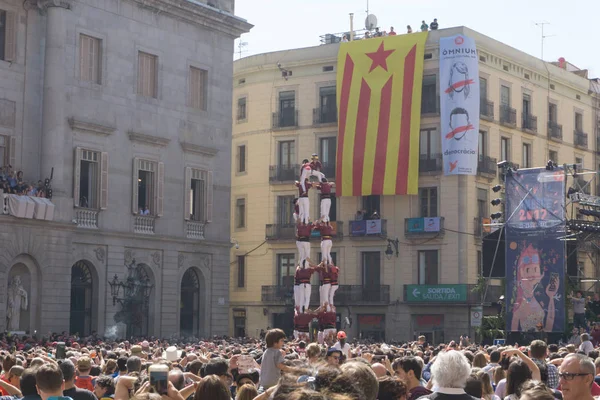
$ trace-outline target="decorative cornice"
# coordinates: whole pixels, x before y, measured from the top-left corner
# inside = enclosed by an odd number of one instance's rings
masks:
[[[24,0],[23,7],[27,10],[37,9],[40,15],[46,15],[48,8],[54,7],[58,7],[63,8],[68,10],[72,9],[72,5],[69,1],[61,0]]]
[[[130,141],[137,142],[154,146],[162,147],[166,147],[170,143],[170,139],[157,136],[129,131],[128,134]]]
[[[215,156],[220,150],[212,148],[207,147],[186,142],[179,142],[184,152],[197,154],[211,157]]]
[[[253,25],[242,19],[228,12],[206,4],[200,1],[182,0],[133,0],[141,7],[156,12],[169,15],[174,18],[181,20],[194,25],[198,25],[206,27],[213,31],[217,31],[227,35],[233,38],[238,38],[241,34],[249,32]]]
[[[76,118],[72,117],[67,120],[72,130],[76,130],[84,132],[89,133],[105,136],[107,136],[115,132],[116,128],[111,126],[107,126],[85,121],[74,119]]]

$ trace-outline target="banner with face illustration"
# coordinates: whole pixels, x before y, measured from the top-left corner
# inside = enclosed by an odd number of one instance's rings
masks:
[[[444,171],[445,175],[473,175],[477,174],[480,100],[480,92],[478,66],[478,58],[474,39],[462,35],[440,38],[440,94],[441,134]]]
[[[564,276],[565,264],[565,219],[564,172],[560,167],[551,172],[541,168],[512,172],[507,175],[505,184],[506,196],[505,212],[506,246],[506,330],[512,332],[563,332],[565,322]]]

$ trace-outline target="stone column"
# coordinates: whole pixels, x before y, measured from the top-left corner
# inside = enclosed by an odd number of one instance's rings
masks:
[[[67,31],[67,15],[70,5],[63,1],[39,1],[38,6],[42,13],[46,14],[46,29],[42,121],[41,154],[41,178],[49,177],[54,167],[52,186],[55,205],[61,198],[70,197],[68,190],[70,182],[67,169],[68,162],[72,160],[71,151],[71,143],[67,140],[66,95],[66,53]]]

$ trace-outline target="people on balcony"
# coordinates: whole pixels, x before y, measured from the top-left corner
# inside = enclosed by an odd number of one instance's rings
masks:
[[[40,180],[38,180],[37,184],[25,182],[23,171],[14,172],[11,164],[0,168],[0,189],[6,194],[10,194],[33,197],[40,197],[44,198],[47,197],[44,183]]]

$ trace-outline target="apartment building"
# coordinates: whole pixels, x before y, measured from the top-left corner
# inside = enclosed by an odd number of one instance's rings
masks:
[[[471,311],[481,304],[481,295],[474,290],[482,269],[482,221],[493,212],[491,187],[499,183],[498,161],[507,160],[523,168],[544,166],[549,159],[562,163],[579,163],[585,168],[596,168],[598,115],[597,100],[585,73],[564,62],[548,63],[465,27],[431,31],[426,46],[423,85],[418,196],[396,196],[337,197],[332,203],[330,217],[338,225],[332,251],[335,262],[341,268],[340,287],[336,295],[338,325],[354,337],[372,337],[389,340],[406,340],[422,333],[435,343],[474,332],[470,322]],[[325,175],[335,181],[337,118],[335,99],[338,44],[327,45],[262,54],[244,58],[234,62],[231,223],[232,236],[239,245],[231,254],[230,301],[231,334],[256,336],[263,329],[274,326],[291,329],[293,300],[291,296],[296,258],[292,204],[300,161],[316,152],[323,163]],[[474,176],[443,176],[442,169],[439,105],[439,37],[463,34],[475,39],[479,54],[481,101],[478,173]],[[381,214],[381,224],[373,231],[364,229],[356,217],[358,209]],[[497,312],[489,306],[503,294],[498,281],[487,290],[484,313]],[[311,193],[311,219],[318,219],[317,193]],[[317,237],[312,245],[311,259],[319,259],[319,241]],[[424,229],[424,217],[436,220],[432,229]],[[314,285],[311,304],[318,304],[318,289]]]
[[[228,330],[228,302],[230,238],[229,230],[232,61],[233,40],[252,26],[234,14],[234,1],[109,0],[102,2],[70,0],[53,1],[0,1],[0,88],[0,163],[22,172],[24,182],[42,185],[54,208],[54,214],[18,214],[33,196],[4,195],[0,224],[0,330],[6,330],[7,286],[18,275],[29,300],[23,307],[15,330],[29,332],[68,331],[82,335],[111,332],[119,337],[226,334]]]

